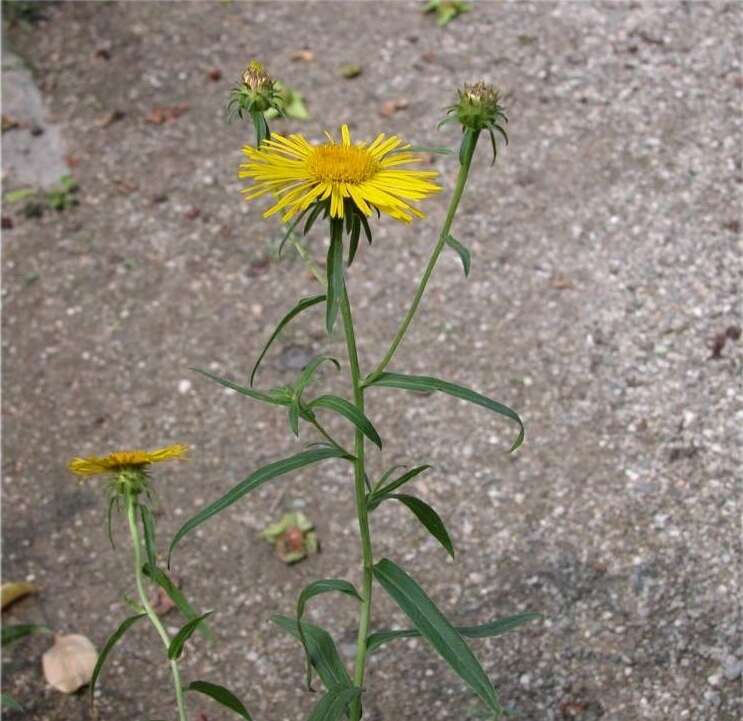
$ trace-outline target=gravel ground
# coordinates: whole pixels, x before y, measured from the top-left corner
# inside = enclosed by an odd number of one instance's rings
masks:
[[[456,129],[436,132],[434,125],[462,81],[486,78],[504,88],[512,139],[492,170],[485,152],[478,159],[454,232],[474,253],[468,281],[452,253],[439,264],[422,310],[393,365],[399,371],[431,373],[478,388],[519,410],[527,425],[527,442],[513,458],[505,453],[513,429],[497,418],[443,396],[401,398],[394,390],[369,393],[369,413],[386,442],[384,454],[370,452],[372,466],[429,462],[436,468],[415,485],[446,519],[459,554],[453,563],[399,508],[382,508],[375,516],[375,553],[403,564],[455,620],[471,624],[526,609],[543,611],[546,619],[504,638],[474,644],[505,703],[521,720],[730,720],[742,718],[741,549],[741,327],[741,3],[478,3],[474,11],[442,30],[412,2],[65,3],[50,6],[41,25],[10,28],[7,39],[31,67],[80,189],[78,208],[26,219],[16,205],[5,204],[3,312],[3,578],[30,578],[43,590],[5,613],[5,622],[44,622],[60,631],[85,633],[99,646],[128,611],[123,596],[132,593],[123,524],[117,522],[118,551],[104,541],[103,494],[94,484],[76,485],[63,466],[71,455],[180,441],[194,445],[191,463],[157,469],[163,542],[191,514],[259,466],[301,447],[287,435],[285,416],[197,379],[188,367],[208,367],[241,380],[282,311],[312,291],[312,281],[291,254],[278,262],[272,255],[280,229],[241,199],[235,173],[247,126],[223,124],[222,103],[247,59],[256,55],[305,96],[313,119],[300,128],[311,136],[348,121],[358,138],[398,131],[417,144],[456,143]],[[186,540],[175,557],[174,571],[199,607],[217,609],[215,643],[194,642],[183,663],[186,676],[220,680],[240,694],[257,720],[304,719],[313,699],[303,690],[301,650],[270,625],[272,612],[290,613],[302,586],[320,577],[359,578],[349,470],[332,462],[265,487]],[[351,269],[349,287],[360,323],[362,365],[369,370],[397,327],[444,216],[445,200],[429,201],[427,220],[405,228],[385,221]],[[482,717],[473,695],[420,641],[384,648],[370,663],[365,719],[472,721]],[[172,718],[167,670],[152,632],[136,627],[113,656],[98,693],[98,719]],[[56,721],[92,718],[84,695],[66,697],[44,686],[38,660],[49,639],[33,637],[3,654],[3,683],[27,708],[6,717]],[[300,507],[315,520],[324,552],[294,567],[283,566],[256,534],[284,510]],[[289,382],[309,354],[343,351],[341,337],[326,338],[320,315],[285,332],[263,371],[261,385]],[[355,630],[353,603],[316,600],[308,616],[331,629],[350,664]],[[404,622],[380,592],[374,614],[377,625]],[[148,123],[154,107],[190,107],[172,123]],[[431,158],[450,190],[457,169],[454,158]],[[346,80],[338,70],[344,63],[361,63],[363,75]],[[407,107],[381,118],[383,103],[405,98]],[[21,184],[4,161],[5,190]],[[300,48],[315,53],[310,63],[290,60]],[[195,700],[211,721],[228,717]]]

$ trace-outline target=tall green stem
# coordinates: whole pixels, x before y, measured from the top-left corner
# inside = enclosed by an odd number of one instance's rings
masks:
[[[433,251],[417,289],[413,301],[396,334],[389,349],[384,357],[369,376],[367,382],[382,373],[393,357],[415,315],[431,275],[446,242],[462,195],[465,187],[476,145],[477,138],[467,145],[461,162],[456,184],[449,205],[447,214],[437,243]]]
[[[167,650],[170,645],[170,638],[157,615],[149,602],[144,586],[142,571],[141,544],[136,515],[137,504],[136,497],[130,493],[127,497],[127,512],[133,548],[136,584],[140,601],[150,621],[157,631]],[[176,695],[177,706],[180,721],[188,721],[183,696],[181,681],[177,662],[174,658],[170,663]]]
[[[363,687],[365,669],[366,649],[371,610],[373,577],[373,557],[366,499],[365,479],[364,436],[358,429],[355,434],[354,467],[356,509],[358,520],[363,560],[362,598],[355,659],[354,684],[359,687]],[[350,303],[347,292],[344,286],[340,301],[340,307],[347,347],[355,404],[360,412],[364,413],[364,397]],[[360,721],[362,710],[360,698],[356,698],[351,705],[350,721]]]

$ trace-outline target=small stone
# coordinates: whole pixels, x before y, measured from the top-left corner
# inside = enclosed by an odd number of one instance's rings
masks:
[[[707,681],[710,686],[716,687],[720,686],[722,679],[722,675],[718,672],[707,677]]]
[[[184,395],[190,392],[192,385],[191,381],[187,379],[181,379],[178,384],[178,392]]]

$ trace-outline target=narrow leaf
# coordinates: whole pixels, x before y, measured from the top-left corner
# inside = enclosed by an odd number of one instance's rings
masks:
[[[470,271],[471,259],[471,255],[469,250],[451,235],[448,235],[446,240],[447,245],[457,252],[461,260],[463,266],[465,277],[468,277]]]
[[[437,539],[453,559],[455,555],[453,545],[447,530],[441,518],[433,508],[417,497],[403,494],[389,494],[385,497],[397,500],[406,505],[435,539]]]
[[[303,369],[294,386],[295,393],[300,399],[305,387],[309,384],[318,368],[323,362],[328,361],[332,362],[336,369],[340,371],[340,363],[334,358],[330,356],[318,356],[311,359]]]
[[[525,612],[484,624],[472,626],[455,626],[456,630],[464,637],[475,639],[500,636],[530,621],[544,618],[540,613]],[[401,638],[411,638],[420,637],[420,632],[416,629],[405,629],[401,630],[385,630],[372,633],[367,640],[367,653],[371,653],[389,641]]]
[[[320,202],[316,202],[314,206],[309,215],[303,229],[303,235],[307,235],[307,234],[312,227],[319,214],[324,210],[324,204]]]
[[[327,269],[326,327],[328,334],[332,333],[339,307],[340,300],[344,285],[343,266],[342,224],[334,224],[339,230],[331,233],[331,239],[327,257]]]
[[[115,549],[115,546],[113,538],[112,525],[112,516],[114,507],[115,505],[118,511],[118,495],[113,495],[109,502],[107,514],[107,535],[111,545],[112,549]]]
[[[176,635],[171,641],[168,650],[168,658],[172,660],[180,658],[185,644],[192,635],[196,629],[204,620],[207,617],[213,613],[213,611],[208,611],[202,615],[190,620],[185,624],[181,628]]]
[[[190,369],[212,380],[225,387],[252,398],[272,405],[288,406],[290,403],[290,399],[277,393],[272,394],[254,390],[240,385],[204,370],[196,368]]]
[[[257,470],[219,499],[202,510],[190,519],[177,531],[170,545],[169,558],[178,542],[188,533],[218,513],[229,507],[243,496],[259,487],[267,481],[316,462],[332,458],[350,458],[342,450],[331,447],[317,447],[269,464]]]
[[[311,583],[304,588],[299,597],[297,604],[297,631],[305,652],[307,665],[306,671],[307,685],[308,689],[311,690],[311,677],[312,659],[301,621],[307,602],[312,598],[323,593],[334,592],[340,592],[362,601],[362,599],[352,584],[342,579],[325,579]]]
[[[309,409],[314,410],[318,408],[324,408],[335,412],[343,416],[352,423],[371,441],[381,449],[382,447],[382,441],[370,420],[355,406],[345,399],[334,395],[323,395],[312,401],[309,405]]]
[[[252,721],[250,714],[237,696],[223,686],[209,682],[197,680],[190,683],[186,690],[200,693],[208,696],[219,703],[223,706],[233,711],[247,721]]]
[[[279,322],[260,354],[251,372],[250,379],[250,386],[252,387],[254,383],[254,379],[260,364],[274,341],[289,322],[303,311],[325,300],[325,294],[300,299],[297,303]]]
[[[525,431],[523,423],[517,413],[508,407],[468,388],[432,377],[384,372],[378,376],[371,379],[367,385],[395,388],[420,392],[440,391],[491,410],[516,422],[519,426],[519,433],[510,450],[511,452],[517,449],[523,442]]]
[[[1,642],[3,646],[35,633],[44,633],[49,632],[48,628],[42,625],[34,624],[17,624],[15,625],[3,625],[1,632]]]
[[[411,480],[421,473],[433,467],[425,463],[408,471],[387,485],[377,488],[369,497],[367,505],[369,510],[376,508],[383,499],[382,497],[390,493]],[[385,481],[398,466],[391,469],[380,479],[379,486]]]
[[[358,214],[354,213],[352,222],[352,226],[349,241],[349,249],[348,254],[347,267],[351,266],[355,257],[358,247],[361,230],[361,225]]]
[[[404,148],[404,152],[423,153],[429,153],[445,155],[452,154],[454,152],[451,148],[444,146],[412,146],[408,148]]]
[[[155,567],[151,567],[149,563],[145,563],[142,570],[144,574],[164,590],[179,610],[186,620],[194,619],[200,615],[188,601],[184,595],[176,585],[162,569]],[[214,637],[208,625],[204,623],[198,626],[199,631],[206,639],[213,640]]]
[[[148,564],[153,568],[157,568],[155,540],[155,527],[154,518],[150,509],[144,505],[140,505],[140,509],[144,532],[144,538]]]
[[[313,708],[307,721],[338,721],[343,715],[349,705],[354,699],[360,695],[361,689],[357,687],[350,688],[335,688],[328,691]]]
[[[277,254],[280,258],[285,244],[292,234],[304,215],[306,214],[307,210],[302,212],[290,223],[288,228],[278,246]]]
[[[302,626],[312,662],[322,681],[328,690],[338,687],[347,688],[352,686],[352,681],[339,655],[330,633],[319,627],[302,621]],[[296,639],[300,640],[296,619],[283,616],[276,615],[272,617],[273,622],[286,631]]]
[[[23,711],[23,707],[11,696],[9,694],[2,692],[4,693],[0,693],[0,706],[3,708],[7,708],[13,710]]]
[[[434,648],[457,674],[471,687],[491,711],[498,714],[502,711],[494,688],[478,661],[465,641],[418,584],[405,572],[388,559],[383,559],[374,566],[374,575],[387,592],[410,619],[421,634]]]
[[[124,620],[106,642],[98,657],[91,679],[89,687],[90,698],[92,703],[95,686],[98,678],[109,653],[115,645],[135,622],[146,616],[146,613],[140,613]]]

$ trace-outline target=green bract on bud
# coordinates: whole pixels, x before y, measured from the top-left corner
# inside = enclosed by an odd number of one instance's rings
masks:
[[[272,110],[279,115],[284,115],[283,101],[276,82],[271,78],[262,63],[252,60],[242,74],[241,83],[231,91],[230,98],[227,109],[229,118],[249,116],[255,126],[257,138],[256,144],[258,148],[264,139],[271,138],[265,116],[266,112]]]
[[[504,125],[509,123],[503,106],[499,104],[499,91],[494,87],[482,81],[473,84],[465,84],[463,89],[457,91],[458,98],[457,102],[446,109],[447,115],[441,122],[440,126],[449,122],[459,122],[466,137],[467,142],[476,142],[477,137],[481,131],[486,130],[490,135],[493,152],[493,163],[497,156],[497,147],[494,133],[499,133],[507,144],[508,138]]]
[[[144,466],[133,466],[126,468],[119,469],[111,478],[110,487],[113,495],[125,497],[130,496],[137,496],[141,493],[149,490],[149,478],[146,470]]]
[[[255,110],[259,112],[264,112],[271,107],[274,93],[274,85],[273,81],[260,62],[253,60],[249,64],[242,76],[243,85],[248,102],[250,106],[248,110]]]

